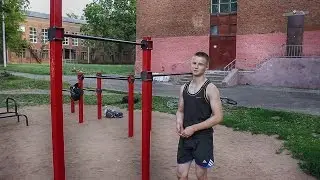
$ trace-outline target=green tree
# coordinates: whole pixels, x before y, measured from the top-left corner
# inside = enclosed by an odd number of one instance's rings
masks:
[[[2,22],[2,13],[4,13],[5,19],[5,32],[6,44],[7,48],[11,50],[13,52],[18,52],[24,47],[26,47],[27,43],[26,41],[22,39],[22,31],[20,31],[20,27],[21,23],[23,23],[25,19],[25,11],[28,7],[29,5],[29,1],[27,0],[4,0],[3,5],[1,2],[0,14],[1,12],[1,24]],[[3,30],[2,29],[2,25],[0,26],[1,36],[0,49],[1,51],[0,56],[2,60],[3,58],[3,47],[2,34]],[[3,61],[0,62],[3,63]]]
[[[94,2],[87,4],[84,10],[84,15],[87,23],[81,27],[81,31],[86,34],[103,37],[125,40],[135,41],[136,37],[136,0],[95,0]],[[125,44],[113,43],[93,42],[87,41],[90,47],[97,50],[103,48],[106,54],[118,54],[120,62],[124,51],[131,52],[136,48]],[[115,61],[119,61],[116,58]]]

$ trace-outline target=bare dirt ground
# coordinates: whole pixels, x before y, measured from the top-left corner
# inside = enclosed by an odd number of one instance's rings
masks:
[[[84,180],[92,179],[107,180],[141,180],[140,166],[141,152],[141,111],[135,111],[135,135],[131,140],[127,136],[127,118],[126,111],[122,110],[125,116],[121,119],[107,119],[97,120],[96,106],[85,106],[85,120],[84,124],[78,124],[78,113],[71,114],[69,106],[65,104],[64,123],[66,175],[67,179]],[[215,130],[215,153],[216,167],[210,170],[208,179],[224,179],[228,180],[241,179],[264,179],[298,180],[316,179],[303,173],[299,168],[296,160],[292,159],[286,152],[279,154],[275,152],[282,146],[282,142],[264,135],[253,135],[249,133],[237,132],[223,126],[217,126]],[[26,128],[24,120],[17,123],[16,118],[0,120],[0,180],[42,180],[53,179],[52,165],[51,127],[50,106],[41,106],[37,107],[25,107],[19,111],[28,115],[30,126]],[[162,113],[153,112],[153,123],[151,157],[151,180],[176,180],[175,172],[176,164],[176,154],[178,138],[175,132],[175,116]],[[190,171],[190,179],[194,179],[194,163]]]

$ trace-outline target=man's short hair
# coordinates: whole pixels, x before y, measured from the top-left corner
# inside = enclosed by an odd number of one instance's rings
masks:
[[[208,63],[209,63],[209,59],[210,59],[208,54],[204,52],[197,52],[193,55],[204,58],[207,62]]]

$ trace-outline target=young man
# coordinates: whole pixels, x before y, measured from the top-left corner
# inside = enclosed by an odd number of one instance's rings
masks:
[[[176,128],[177,132],[180,137],[178,146],[177,159],[178,164],[177,173],[178,180],[188,180],[188,175],[191,163],[194,159],[196,164],[196,175],[199,180],[207,180],[207,168],[214,166],[213,145],[213,126],[219,124],[223,119],[222,105],[221,104],[219,89],[205,77],[205,72],[208,68],[209,64],[209,56],[203,52],[198,52],[191,58],[191,70],[194,78],[189,82],[180,87],[179,106],[176,115]]]

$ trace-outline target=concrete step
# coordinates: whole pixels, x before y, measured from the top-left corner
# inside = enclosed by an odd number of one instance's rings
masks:
[[[212,83],[221,83],[222,81],[223,80],[219,80],[209,79]],[[190,81],[191,80],[181,80],[183,79],[179,80],[179,82],[186,83]]]
[[[219,88],[223,87],[221,80],[220,82],[211,82],[214,84]],[[180,85],[182,85],[186,83],[186,82],[179,81],[175,84]]]
[[[209,80],[214,81],[221,81],[226,77],[224,76],[219,76],[209,75],[211,76],[206,76]],[[180,80],[183,81],[189,81],[193,78],[191,76],[189,77],[183,76],[185,77],[181,77]]]
[[[225,77],[226,76],[228,72],[224,71],[207,71],[205,75],[206,77],[207,78],[218,87],[222,87],[222,82]],[[176,81],[176,85],[177,84],[181,85],[188,82],[192,79],[192,75],[186,75],[179,77],[180,78]]]

